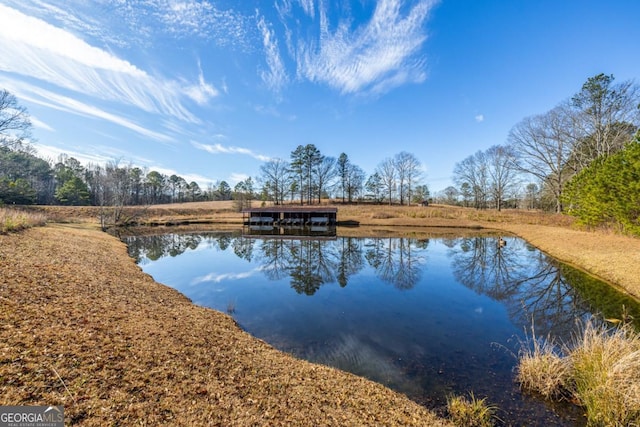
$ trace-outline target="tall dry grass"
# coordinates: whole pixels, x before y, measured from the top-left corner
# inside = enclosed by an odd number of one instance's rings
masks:
[[[576,338],[573,346],[568,353],[571,363],[576,397],[585,408],[590,425],[605,426],[627,426],[640,424],[640,334],[627,325],[612,329],[602,326],[595,326],[592,322],[588,322],[582,331]]]
[[[548,398],[560,398],[570,396],[585,409],[589,426],[625,426],[640,425],[640,333],[629,323],[613,328],[603,324],[599,325],[591,320],[584,323],[572,341],[563,345],[561,353],[553,342],[533,337],[533,346],[529,345],[529,350],[521,351],[517,375],[517,379],[523,388],[537,392]]]
[[[568,226],[572,224],[574,220],[566,215],[558,215],[536,210],[508,209],[500,211],[490,209],[478,210],[478,209],[444,205],[417,206],[379,205],[366,204],[350,205],[338,205],[340,216],[379,219],[387,219],[400,218],[463,220],[473,221],[494,222],[500,223],[507,222],[526,224]]]
[[[43,213],[34,213],[15,208],[8,208],[0,208],[0,234],[6,234],[6,233],[19,231],[28,228],[36,226],[41,226],[46,224],[47,218]]]
[[[542,339],[535,337],[535,332],[532,337],[522,342],[519,357],[519,361],[516,372],[516,379],[524,389],[536,392],[548,399],[556,399],[564,397],[570,393],[571,369],[568,358],[563,357],[559,346],[549,337]]]

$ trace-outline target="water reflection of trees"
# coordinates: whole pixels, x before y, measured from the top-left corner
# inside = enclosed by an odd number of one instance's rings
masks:
[[[167,256],[175,257],[183,253],[188,250],[194,250],[203,243],[212,248],[222,251],[232,248],[233,252],[240,258],[249,261],[253,259],[254,241],[251,239],[242,237],[236,233],[225,233],[216,232],[212,233],[190,234],[174,234],[152,235],[137,236],[122,238],[127,245],[129,254],[139,263],[144,263],[145,259],[154,261]]]
[[[363,269],[366,261],[374,270],[380,279],[400,289],[412,289],[420,279],[425,264],[424,251],[430,242],[426,239],[394,238],[390,237],[365,239],[350,237],[338,238],[334,240],[320,239],[290,239],[245,237],[231,233],[214,232],[203,234],[173,234],[133,237],[124,239],[129,248],[129,252],[139,263],[167,256],[176,256],[189,249],[194,250],[202,243],[221,251],[231,249],[235,255],[242,259],[261,264],[260,269],[269,280],[277,280],[290,278],[292,287],[296,292],[311,295],[326,283],[337,283],[342,287],[347,286],[351,277]]]
[[[269,279],[281,279],[288,276],[291,280],[291,286],[297,292],[312,295],[324,284],[336,282],[345,287],[348,283],[349,277],[361,270],[363,264],[361,245],[357,239],[347,237],[334,240],[308,239],[266,239],[261,241],[260,250],[260,256],[261,268]]]
[[[391,238],[371,238],[366,251],[365,257],[370,266],[373,267],[378,277],[385,282],[393,284],[397,288],[403,290],[411,289],[416,285],[420,278],[426,261],[422,251],[414,250],[415,249],[426,249],[429,241],[426,239],[420,240],[405,238]]]
[[[573,286],[563,273],[561,264],[533,248],[521,239],[507,239],[507,246],[500,246],[497,238],[475,237],[460,238],[460,251],[452,251],[453,269],[456,279],[465,286],[505,304],[512,320],[526,329],[533,323],[538,334],[550,333],[566,337],[573,328],[575,320],[590,314],[590,308],[577,294]]]
[[[450,250],[454,275],[464,286],[505,304],[510,316],[515,323],[527,328],[534,322],[537,333],[552,333],[564,336],[572,328],[576,319],[584,317],[596,310],[608,317],[620,317],[623,305],[629,314],[640,320],[640,305],[581,272],[564,265],[540,252],[521,239],[507,238],[507,246],[501,246],[496,238],[476,236],[442,240]],[[291,286],[297,293],[312,295],[325,283],[337,283],[342,287],[347,286],[351,277],[362,270],[366,262],[380,279],[400,289],[412,289],[420,279],[426,263],[425,252],[430,240],[390,237],[366,239],[347,237],[332,240],[312,239],[247,238],[238,233],[222,232],[195,234],[169,234],[131,237],[122,239],[127,243],[130,255],[140,263],[168,256],[174,257],[203,245],[219,251],[231,250],[239,258],[260,264],[260,269],[269,280],[290,279]]]
[[[193,234],[164,234],[162,235],[136,236],[122,239],[127,244],[129,254],[139,263],[144,263],[145,259],[155,261],[163,257],[169,256],[174,257],[183,253],[187,250],[197,248],[206,236]]]
[[[345,287],[348,283],[349,277],[350,277],[358,273],[364,266],[364,261],[362,251],[362,240],[350,237],[343,238],[338,241],[339,262],[337,274],[337,281],[341,287]]]
[[[289,276],[291,280],[291,285],[297,292],[312,295],[325,283],[337,283],[342,287],[347,286],[350,278],[364,268],[365,259],[381,279],[401,289],[411,289],[420,279],[425,261],[421,251],[415,251],[427,247],[429,241],[404,238],[376,238],[364,240],[359,238],[345,237],[334,240],[308,239],[295,240],[269,239],[262,241],[260,250],[263,269],[268,278],[279,279]],[[363,251],[365,241],[367,249]]]
[[[268,239],[261,241],[261,245],[258,251],[257,260],[261,265],[261,269],[267,278],[271,280],[281,280],[289,275],[288,269],[290,257],[288,254],[292,249],[290,245],[292,241],[280,239]],[[255,239],[251,241],[255,243]]]
[[[312,295],[325,283],[330,283],[335,281],[334,271],[338,268],[334,261],[333,252],[334,247],[328,241],[312,240],[297,240],[290,253],[291,257],[288,269],[291,279],[291,286],[297,292]]]

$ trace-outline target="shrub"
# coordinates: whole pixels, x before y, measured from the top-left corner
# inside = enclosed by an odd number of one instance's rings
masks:
[[[626,233],[640,236],[640,131],[636,136],[634,141],[629,142],[623,150],[606,157],[600,157],[573,177],[566,187],[563,198],[563,203],[568,206],[567,212],[577,218],[580,223],[590,227],[601,226],[614,226]]]

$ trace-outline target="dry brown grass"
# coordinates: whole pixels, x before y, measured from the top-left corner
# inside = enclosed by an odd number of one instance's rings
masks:
[[[4,234],[10,232],[15,232],[32,227],[45,225],[47,221],[47,216],[42,213],[35,213],[27,211],[23,209],[15,208],[0,208],[0,234]]]
[[[358,220],[364,224],[376,223],[376,220],[394,220],[400,224],[412,225],[427,222],[455,222],[461,225],[485,223],[512,223],[559,226],[569,226],[574,222],[569,216],[551,214],[540,211],[506,209],[499,212],[495,210],[483,210],[443,205],[431,205],[427,207],[417,206],[360,205],[336,205],[339,209],[339,220],[348,219]]]
[[[572,366],[572,377],[575,383],[575,393],[577,398],[586,409],[588,421],[591,425],[606,426],[625,426],[638,425],[640,421],[640,334],[627,324],[613,330],[604,326],[597,326],[588,321],[568,351],[568,358]]]
[[[610,328],[604,325],[596,326],[592,320],[582,325],[573,342],[563,344],[562,355],[554,344],[548,340],[533,338],[533,348],[528,341],[520,355],[517,371],[517,379],[523,388],[540,393],[546,398],[555,399],[569,397],[585,408],[588,425],[597,426],[631,426],[640,424],[640,334],[629,324],[624,324],[620,327]]]
[[[124,244],[108,234],[99,232],[93,223],[89,227],[70,224],[41,227],[0,237],[0,405],[64,405],[67,423],[91,426],[116,425],[218,425],[225,426],[270,425],[334,425],[338,426],[385,425],[448,425],[421,406],[379,384],[333,369],[298,360],[280,352],[242,331],[228,315],[196,306],[175,290],[159,284],[142,272],[128,256]]]
[[[556,399],[568,396],[571,388],[571,367],[567,358],[562,357],[560,349],[551,338],[540,339],[534,335],[520,344],[521,346],[516,374],[516,380],[523,389],[536,392],[547,399]]]
[[[541,211],[505,210],[498,212],[494,210],[482,210],[442,205],[432,205],[428,207],[416,206],[395,206],[367,204],[351,205],[332,204],[326,203],[321,206],[333,206],[338,208],[338,221],[354,221],[364,225],[408,226],[437,226],[470,227],[486,224],[500,224],[511,223],[568,227],[574,223],[569,216],[549,214]],[[124,207],[125,218],[133,218],[139,225],[170,225],[175,223],[184,224],[194,223],[198,224],[241,223],[243,215],[236,211],[232,201],[211,201],[145,206]],[[29,209],[45,212],[59,222],[82,221],[97,221],[100,213],[100,207],[38,206]],[[261,206],[261,202],[253,201],[253,207]]]
[[[194,224],[242,223],[242,214],[234,211],[231,201],[223,201],[221,202],[204,202],[143,206],[129,206],[122,208],[121,218],[129,223],[120,225],[171,225]],[[113,209],[108,207],[88,206],[79,207],[67,206],[37,206],[28,208],[36,212],[43,212],[54,221],[62,223],[93,222],[98,222],[102,211],[110,214]]]

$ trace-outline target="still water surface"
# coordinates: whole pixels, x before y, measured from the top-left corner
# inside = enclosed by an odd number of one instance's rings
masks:
[[[634,303],[604,284],[545,255],[521,239],[506,237],[506,246],[500,247],[497,236],[480,235],[455,238],[351,238],[307,239],[251,238],[227,231],[192,234],[172,234],[126,238],[130,253],[153,278],[178,290],[197,304],[230,313],[243,329],[279,349],[311,361],[330,365],[371,379],[403,393],[429,408],[440,410],[446,405],[446,395],[474,393],[500,408],[499,416],[509,425],[543,425],[584,426],[581,414],[565,404],[552,406],[535,397],[524,395],[513,381],[517,351],[534,323],[537,336],[549,334],[568,341],[576,321],[593,315],[619,316],[623,304],[640,320],[640,311]]]

